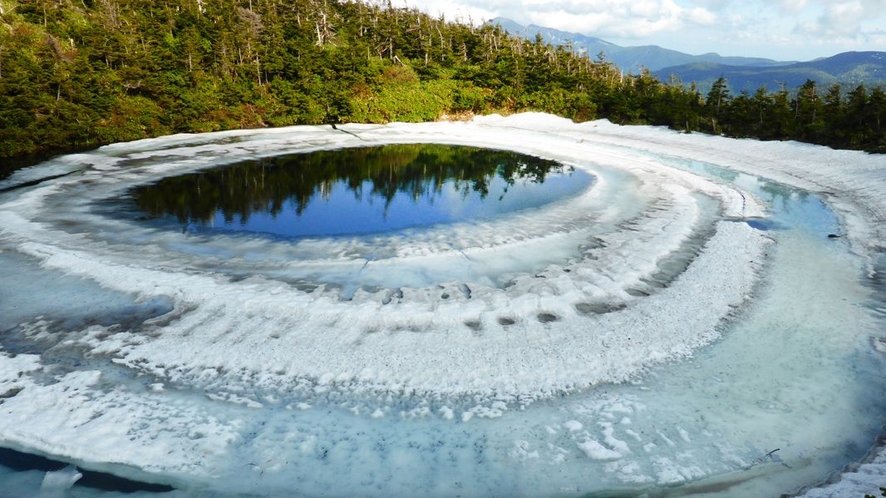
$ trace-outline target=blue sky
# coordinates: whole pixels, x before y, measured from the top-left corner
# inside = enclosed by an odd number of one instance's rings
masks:
[[[598,37],[623,46],[653,44],[693,54],[716,52],[720,54],[765,57],[781,60],[808,60],[847,51],[875,50],[886,51],[886,0],[749,0],[739,1],[717,0],[413,0],[400,0],[394,5],[416,7],[433,15],[443,15],[449,20],[471,21],[476,24],[497,16],[508,17],[522,24],[535,24]]]

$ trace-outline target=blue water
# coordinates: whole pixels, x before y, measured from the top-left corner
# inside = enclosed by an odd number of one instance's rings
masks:
[[[832,234],[838,235],[840,231],[840,223],[838,217],[827,206],[821,196],[817,194],[765,179],[700,162],[663,158],[663,163],[716,179],[725,181],[751,194],[756,198],[763,201],[768,213],[768,218],[748,220],[748,225],[764,231],[773,230],[799,229],[806,232],[826,237]]]
[[[153,223],[161,222],[171,228],[208,233],[215,231],[261,233],[287,238],[363,235],[449,223],[489,219],[507,213],[534,208],[575,195],[587,189],[593,182],[593,175],[551,161],[512,152],[471,147],[427,144],[409,144],[315,152],[239,164],[162,180],[156,184],[136,188],[132,194],[140,208]]]
[[[580,170],[550,176],[542,183],[527,181],[511,184],[496,176],[489,183],[489,195],[484,196],[474,190],[462,191],[454,180],[448,179],[439,190],[427,191],[416,197],[410,193],[399,192],[389,200],[370,195],[356,195],[344,180],[334,183],[321,199],[314,199],[299,213],[296,205],[289,202],[281,212],[274,214],[268,211],[252,212],[248,218],[230,218],[223,212],[217,211],[208,227],[192,223],[188,226],[193,229],[256,232],[288,237],[358,235],[395,231],[407,228],[417,228],[438,224],[487,219],[506,213],[537,207],[582,192],[592,181],[592,177]],[[371,181],[365,181],[358,190],[368,193],[372,187]]]

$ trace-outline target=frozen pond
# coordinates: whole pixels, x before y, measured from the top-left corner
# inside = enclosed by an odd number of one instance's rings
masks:
[[[179,136],[115,145],[20,171],[0,183],[0,447],[174,489],[165,496],[772,496],[800,492],[865,456],[886,422],[886,321],[881,268],[886,158],[795,144],[737,141],[604,123],[575,124],[546,115],[487,117],[469,123],[323,126]],[[381,181],[335,175],[302,192],[223,193],[185,209],[173,200],[193,196],[193,186],[286,183],[263,175],[269,167],[314,171],[340,157],[386,154],[390,164],[437,164],[443,170],[465,159],[457,154],[492,154],[485,186],[469,173],[462,182],[417,181],[407,173],[376,200],[384,222],[409,209],[405,224],[371,225],[372,220],[325,221],[306,231],[286,232],[323,199],[386,190]],[[15,453],[0,455],[3,488],[34,494],[61,491],[77,481],[75,470],[43,464],[17,465]],[[446,166],[416,158],[432,149],[458,157]],[[544,165],[548,191],[525,179]],[[510,205],[478,208],[476,197],[499,197]],[[97,488],[74,485],[71,496],[93,496]],[[148,194],[150,186],[176,184],[164,194]]]

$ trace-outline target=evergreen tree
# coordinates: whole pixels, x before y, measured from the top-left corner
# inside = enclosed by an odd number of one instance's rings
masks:
[[[792,108],[794,116],[794,137],[802,141],[814,141],[823,135],[822,106],[822,102],[818,95],[818,89],[816,83],[812,80],[807,80],[799,89],[796,96],[792,102]]]
[[[721,131],[717,124],[720,119],[725,117],[729,104],[729,91],[726,79],[721,75],[714,83],[706,98],[705,105],[705,111],[710,122],[710,129],[712,133],[716,134]]]
[[[883,152],[886,102],[883,89],[858,87],[844,95],[838,86],[823,93],[812,80],[793,91],[784,87],[772,94],[761,88],[753,96],[743,93],[732,99],[726,78],[719,78],[703,99],[694,85],[658,81],[649,71],[626,75],[601,55],[592,59],[569,45],[552,46],[539,37],[529,40],[509,35],[499,27],[455,23],[387,3],[338,0],[137,0],[0,0],[0,158],[71,150],[177,132],[197,132],[236,128],[346,122],[426,121],[454,114],[539,110],[580,120],[607,118],[616,123],[661,124],[677,129],[765,139],[797,139],[841,147]]]

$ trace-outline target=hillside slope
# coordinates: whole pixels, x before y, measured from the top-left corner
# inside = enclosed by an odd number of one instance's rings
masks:
[[[822,59],[776,67],[745,67],[713,63],[696,63],[664,68],[654,72],[660,79],[667,80],[672,76],[686,83],[695,82],[702,91],[706,91],[721,76],[727,79],[730,89],[735,93],[746,91],[750,93],[761,87],[773,90],[781,87],[794,88],[801,85],[807,80],[814,80],[822,87],[837,84],[847,88],[853,88],[861,84],[867,86],[878,86],[886,84],[886,52],[872,52],[848,52]]]

